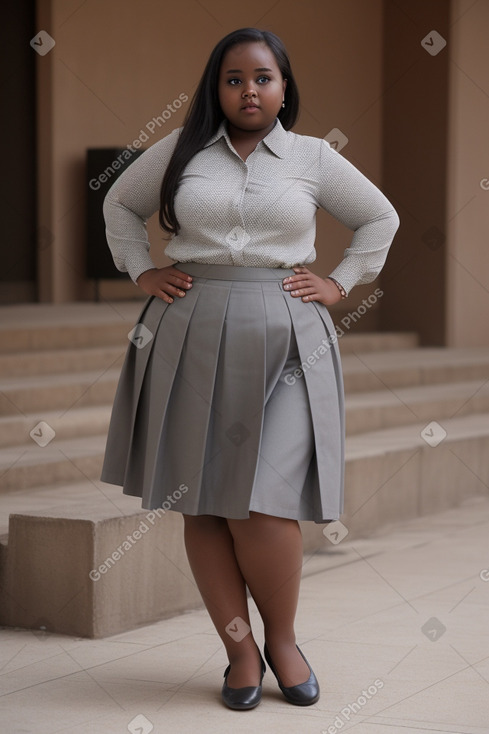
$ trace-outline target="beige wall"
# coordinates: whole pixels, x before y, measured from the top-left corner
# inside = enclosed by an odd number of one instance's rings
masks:
[[[267,11],[260,0],[237,5],[220,0],[165,2],[158,0],[104,0],[80,4],[78,0],[39,0],[38,27],[47,30],[57,43],[48,56],[37,58],[39,79],[40,223],[55,235],[53,244],[40,251],[41,301],[92,300],[94,286],[84,278],[85,224],[85,197],[84,160],[86,147],[125,146],[132,142],[149,121],[182,93],[192,95],[213,45],[230,30],[248,25],[270,29],[280,35],[288,47],[301,91],[303,112],[295,131],[323,138],[334,127],[340,128],[351,141],[341,152],[379,186],[381,170],[382,0],[351,0],[343,4],[332,0],[282,0]],[[341,258],[352,233],[321,211],[318,220],[318,259],[314,269],[325,276]],[[102,296],[141,295],[141,291],[129,281],[104,282]],[[169,264],[162,254],[162,236],[154,217],[149,227],[153,257],[158,264]],[[151,144],[181,124],[187,104],[145,143]],[[348,308],[376,286],[357,288]],[[375,328],[375,317],[369,313],[371,328]]]
[[[447,245],[448,249],[447,272],[447,341],[448,345],[467,346],[489,343],[489,133],[489,58],[487,52],[489,28],[489,2],[482,0],[474,4],[469,0],[453,0],[451,11],[452,30],[450,52],[452,61],[450,74],[448,174],[447,189]]]

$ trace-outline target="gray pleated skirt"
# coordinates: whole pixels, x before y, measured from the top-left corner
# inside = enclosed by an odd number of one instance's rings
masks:
[[[113,405],[101,478],[105,482],[122,486],[124,494],[141,497],[143,509],[172,510],[191,515],[207,514],[236,519],[249,518],[249,511],[320,523],[338,519],[343,509],[344,457],[344,403],[341,365],[335,330],[327,308],[319,302],[304,302],[283,289],[282,279],[296,273],[291,269],[214,265],[175,262],[175,267],[193,276],[192,288],[169,304],[156,297],[149,297],[132,332]]]

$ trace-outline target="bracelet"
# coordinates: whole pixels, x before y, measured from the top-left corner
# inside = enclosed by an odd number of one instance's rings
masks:
[[[342,300],[343,299],[347,298],[347,294],[344,288],[343,287],[337,280],[330,276],[327,278],[333,281],[339,290],[340,292]]]

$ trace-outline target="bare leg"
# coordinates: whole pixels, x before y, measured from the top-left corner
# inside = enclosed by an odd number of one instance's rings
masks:
[[[287,687],[298,685],[306,681],[310,674],[308,667],[296,648],[294,621],[297,607],[303,559],[302,536],[298,521],[275,517],[250,511],[250,518],[245,520],[227,520],[234,542],[234,548],[241,572],[256,603],[264,623],[266,643],[272,660],[283,685]]]
[[[251,631],[239,643],[225,631],[226,626],[236,617],[240,617],[248,626],[250,623],[245,582],[236,559],[232,537],[226,519],[209,515],[195,516],[184,515],[185,527],[184,536],[188,560],[197,585],[210,616],[224,644],[232,667],[227,680],[228,687],[235,688],[259,685],[261,672],[259,653]]]

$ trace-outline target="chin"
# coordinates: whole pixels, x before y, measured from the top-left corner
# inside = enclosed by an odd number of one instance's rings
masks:
[[[229,122],[236,127],[244,130],[253,131],[257,131],[267,127],[268,126],[273,124],[275,117],[273,119],[269,120],[255,114],[252,119],[248,119],[241,117],[234,119],[228,118]]]

